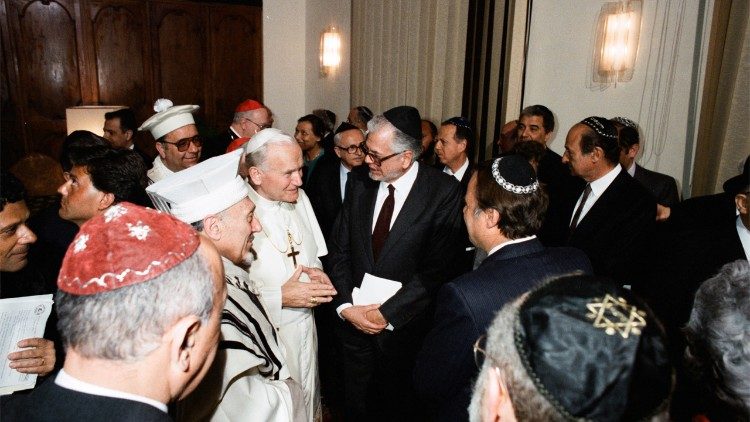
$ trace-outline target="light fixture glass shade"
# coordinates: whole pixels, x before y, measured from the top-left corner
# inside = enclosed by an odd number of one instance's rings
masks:
[[[593,78],[594,82],[605,83],[628,82],[633,78],[639,43],[642,2],[638,0],[633,0],[625,2],[614,2],[603,5],[600,12],[597,28],[597,39],[594,51],[594,61]]]
[[[321,35],[320,50],[320,54],[321,74],[325,76],[329,74],[337,68],[341,62],[341,51],[342,43],[340,33],[332,26],[326,29]]]
[[[118,106],[84,106],[70,107],[66,109],[66,123],[68,135],[76,130],[87,130],[103,137],[103,128],[105,120],[104,115],[109,112],[125,108],[125,106],[120,105]]]

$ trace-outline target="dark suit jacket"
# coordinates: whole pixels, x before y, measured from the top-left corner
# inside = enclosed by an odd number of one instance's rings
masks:
[[[352,289],[360,285],[365,273],[398,281],[404,284],[398,293],[381,305],[380,310],[387,321],[396,328],[391,332],[386,330],[375,336],[383,352],[415,351],[420,345],[428,323],[428,310],[440,286],[454,275],[455,260],[460,253],[461,200],[460,187],[455,178],[427,166],[420,165],[415,182],[393,224],[378,261],[374,261],[372,250],[372,222],[379,183],[360,173],[353,173],[352,185],[334,226],[329,251],[330,277],[338,292],[333,301],[333,307],[352,302]]]
[[[675,179],[673,177],[646,169],[636,164],[634,178],[638,181],[652,193],[657,203],[664,206],[672,208],[679,202],[679,196]]]
[[[436,420],[451,421],[468,420],[467,408],[470,401],[472,384],[478,372],[473,357],[472,345],[490,326],[497,312],[507,303],[549,278],[578,271],[590,275],[592,271],[588,258],[579,250],[571,248],[544,248],[539,240],[533,239],[524,242],[508,245],[486,258],[477,270],[462,276],[444,285],[439,292],[436,308],[434,328],[430,331],[418,356],[414,376],[416,390],[420,397],[428,403],[427,408],[433,409]]]
[[[462,220],[461,242],[463,247],[462,257],[457,265],[460,267],[458,275],[471,271],[474,265],[475,249],[474,245],[470,241],[466,227]],[[462,200],[462,208],[465,203],[464,199],[475,165],[470,161],[465,173],[460,181]]]
[[[101,396],[83,393],[61,387],[54,383],[54,376],[50,378],[26,396],[8,402],[2,409],[2,421],[75,422],[79,421],[136,422],[164,422],[172,420],[167,414],[150,405],[135,401]]]
[[[309,198],[317,219],[327,243],[330,243],[330,237],[333,224],[341,208],[343,201],[340,189],[340,161],[336,155],[327,153],[321,158],[321,162],[317,164],[315,171],[311,176],[310,180],[305,189]]]
[[[633,284],[642,281],[641,277],[649,265],[649,256],[656,215],[656,204],[651,194],[622,168],[619,174],[578,224],[576,229],[570,236],[569,231],[570,221],[582,190],[570,195],[563,201],[565,205],[544,223],[550,225],[542,241],[548,246],[566,245],[582,249],[589,258],[597,275],[610,277],[621,284]]]
[[[230,129],[228,129],[211,139],[208,139],[203,145],[201,153],[201,161],[204,161],[210,158],[224,154],[227,148],[231,142],[240,137]]]

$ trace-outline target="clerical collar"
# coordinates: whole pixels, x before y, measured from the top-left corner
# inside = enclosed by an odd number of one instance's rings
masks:
[[[261,195],[251,186],[249,186],[249,195],[251,199],[259,208],[271,210],[275,210],[284,205],[284,204],[293,205],[282,201],[278,201],[270,200],[266,198]]]
[[[235,138],[240,138],[242,137],[231,125],[229,128],[232,133],[237,137]]]
[[[517,239],[510,240],[506,242],[497,245],[490,250],[487,255],[489,256],[493,254],[504,247],[509,245],[523,242],[534,239],[536,238],[536,234],[531,236],[525,237]]]
[[[139,402],[153,406],[167,414],[167,405],[156,400],[147,397],[121,391],[111,389],[82,381],[68,374],[62,368],[55,379],[55,383],[60,387],[79,392],[93,395],[116,398]]]

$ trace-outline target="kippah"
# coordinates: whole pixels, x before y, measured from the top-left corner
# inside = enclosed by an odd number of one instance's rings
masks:
[[[444,124],[451,124],[455,126],[462,127],[466,129],[473,130],[473,129],[470,122],[466,118],[462,117],[452,117],[444,122]]]
[[[383,113],[384,117],[399,130],[409,136],[417,140],[420,140],[422,135],[421,130],[421,118],[417,109],[410,106],[397,106]]]
[[[614,117],[610,120],[617,123],[618,123],[626,127],[629,127],[637,130],[637,124],[633,121],[627,118],[621,117]]]
[[[518,194],[527,194],[532,193],[538,190],[539,184],[532,166],[528,162],[526,159],[519,155],[509,155],[494,159],[492,166],[492,173],[495,180],[504,190]]]
[[[607,119],[602,117],[592,116],[593,117],[588,117],[580,122],[593,130],[602,137],[611,139],[618,140],[617,131],[613,124]]]
[[[651,310],[629,291],[609,282],[605,284],[595,277],[578,275],[559,278],[542,285],[529,293],[517,310],[514,328],[514,340],[516,349],[527,372],[537,389],[561,413],[570,419],[604,421],[631,421],[645,419],[663,410],[667,403],[672,387],[672,371],[663,330]]]
[[[253,153],[271,140],[276,140],[287,139],[296,143],[292,137],[279,129],[273,128],[266,128],[253,135],[249,141],[245,145],[245,152],[249,154]]]
[[[338,134],[349,130],[360,130],[358,127],[351,124],[347,122],[342,122],[335,131],[334,134]]]
[[[237,113],[241,112],[245,112],[259,109],[264,108],[263,104],[255,100],[247,99],[239,104],[234,111]]]
[[[94,217],[83,225],[66,252],[57,282],[59,290],[75,295],[93,295],[148,281],[164,273],[190,257],[198,249],[200,242],[198,233],[190,226],[165,213],[124,202],[112,206],[103,213]]]

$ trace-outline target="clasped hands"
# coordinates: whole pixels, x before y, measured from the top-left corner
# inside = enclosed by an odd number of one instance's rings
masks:
[[[352,324],[356,328],[366,334],[371,334],[371,335],[380,333],[388,324],[379,309],[380,304],[371,304],[369,305],[354,305],[341,311],[341,316]]]
[[[53,370],[56,359],[54,344],[51,340],[40,338],[30,338],[19,341],[16,345],[20,348],[26,348],[26,350],[22,350],[10,353],[8,356],[10,362],[9,367],[22,373],[35,374],[42,376],[49,374]]]
[[[301,308],[312,308],[324,303],[330,302],[337,293],[328,276],[321,270],[317,268],[312,268],[299,265],[293,274],[281,287],[282,303],[282,307]],[[310,282],[302,282],[298,280],[303,272],[310,278]]]

